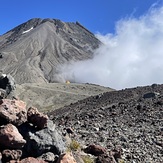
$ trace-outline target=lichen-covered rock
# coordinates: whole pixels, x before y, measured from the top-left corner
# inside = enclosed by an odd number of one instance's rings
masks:
[[[38,109],[34,107],[30,107],[27,112],[28,122],[34,124],[32,125],[39,127],[37,128],[42,129],[46,127],[47,127],[47,122],[49,118],[48,117],[48,116],[41,113],[37,110]]]
[[[77,163],[72,154],[73,153],[68,153],[70,152],[66,153],[65,153],[61,155],[60,156],[57,162],[58,163]]]
[[[37,158],[48,162],[49,163],[54,163],[56,160],[57,162],[57,160],[59,156],[58,155],[54,155],[52,152],[48,152],[43,154],[39,157]]]
[[[20,134],[18,130],[15,126],[11,124],[6,124],[8,125],[0,126],[0,146],[6,147],[8,148],[19,149],[23,147],[26,142],[23,138],[21,134]]]
[[[7,123],[5,122],[11,123],[17,126],[22,124],[23,123],[27,121],[27,117],[26,104],[25,102],[18,100],[2,99],[0,99],[0,113],[1,123],[3,124]]]
[[[18,161],[22,155],[22,151],[20,150],[12,150],[6,149],[8,150],[3,150],[2,154],[3,160],[3,162],[9,162],[10,160],[14,160]]]

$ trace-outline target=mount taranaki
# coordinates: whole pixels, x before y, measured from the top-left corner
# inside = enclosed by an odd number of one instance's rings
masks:
[[[0,61],[0,70],[4,73],[8,74],[10,73],[15,79],[18,84],[27,83],[43,83],[56,82],[61,80],[61,77],[59,75],[59,66],[61,66],[69,61],[85,60],[92,57],[94,49],[98,48],[101,43],[95,36],[78,22],[74,23],[66,23],[56,19],[42,19],[36,18],[28,21],[20,25],[9,31],[0,37],[0,52],[1,56]]]

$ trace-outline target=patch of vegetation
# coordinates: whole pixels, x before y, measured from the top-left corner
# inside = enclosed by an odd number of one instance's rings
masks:
[[[84,163],[94,163],[94,160],[89,156],[82,156],[82,161],[83,159]]]
[[[73,140],[72,140],[68,148],[69,150],[74,151],[78,151],[76,150],[80,149],[80,145],[77,141]]]
[[[125,163],[125,161],[121,159],[117,162],[120,163]]]

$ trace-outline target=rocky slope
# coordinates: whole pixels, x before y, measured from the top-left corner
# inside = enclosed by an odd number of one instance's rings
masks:
[[[78,102],[69,106],[64,107],[49,113],[49,114],[59,128],[62,128],[64,134],[66,128],[71,127],[74,133],[73,138],[82,144],[97,144],[105,147],[107,151],[115,150],[115,148],[119,148],[121,152],[121,161],[129,163],[143,163],[148,162],[159,163],[163,162],[163,94],[163,85],[152,84],[152,86],[140,87],[118,91],[104,93],[100,95],[90,97],[84,100]]]
[[[96,37],[79,23],[66,23],[56,19],[32,19],[27,22],[22,24],[6,33],[0,37],[0,70],[7,74],[11,74],[15,79],[17,83],[30,83],[41,82],[45,83],[49,82],[60,81],[65,82],[66,79],[59,75],[60,71],[60,66],[69,61],[84,60],[92,57],[93,50],[97,48],[101,43]]]

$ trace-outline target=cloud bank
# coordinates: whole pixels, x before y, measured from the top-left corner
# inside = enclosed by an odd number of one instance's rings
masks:
[[[94,57],[92,60],[82,61],[65,65],[62,69],[62,74],[64,79],[80,83],[92,83],[110,87],[117,89],[147,85],[155,83],[163,83],[163,7],[156,8],[152,7],[146,14],[138,18],[131,17],[126,19],[120,20],[116,23],[115,34],[109,34],[103,35],[99,34],[95,35],[104,43],[99,48],[94,51]]]

